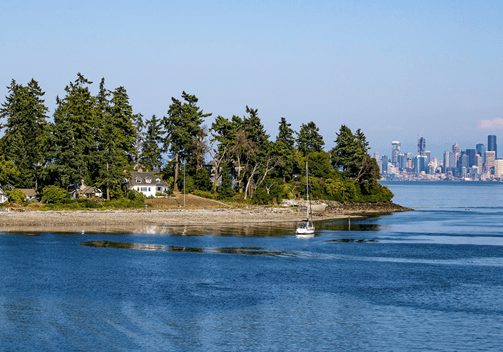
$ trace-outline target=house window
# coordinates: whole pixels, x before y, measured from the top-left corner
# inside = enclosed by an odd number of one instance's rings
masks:
[[[148,191],[150,192],[150,187],[148,187]]]
[[[161,187],[157,187],[157,191],[160,192],[161,192]]]
[[[142,183],[142,179],[138,179],[137,177],[136,182],[137,183]]]
[[[151,179],[149,178],[147,178],[146,181],[146,183],[151,183]]]
[[[141,191],[143,192],[147,192],[147,187],[141,187]]]
[[[156,179],[156,183],[160,183],[160,179]]]

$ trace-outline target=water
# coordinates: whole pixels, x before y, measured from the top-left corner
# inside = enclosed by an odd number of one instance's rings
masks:
[[[316,237],[309,239],[295,238],[293,224],[215,229],[173,227],[171,235],[161,234],[81,234],[78,228],[74,233],[0,233],[0,351],[32,350],[37,351],[179,351],[196,350],[215,351],[310,350],[385,351],[423,350],[440,351],[501,351],[503,320],[503,185],[484,183],[413,183],[387,183],[399,204],[416,207],[416,211],[351,220],[318,222]]]

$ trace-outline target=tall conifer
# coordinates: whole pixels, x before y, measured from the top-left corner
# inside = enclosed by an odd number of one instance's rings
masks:
[[[8,88],[9,94],[0,109],[0,118],[7,119],[5,126],[5,133],[0,142],[1,152],[7,160],[13,161],[18,172],[13,174],[10,181],[19,187],[27,188],[38,187],[41,170],[45,165],[48,158],[50,133],[50,126],[47,120],[48,109],[44,104],[43,98],[44,94],[37,82],[33,79],[25,86],[18,84],[13,80]]]

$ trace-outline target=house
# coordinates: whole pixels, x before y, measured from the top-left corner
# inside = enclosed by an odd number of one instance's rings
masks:
[[[88,198],[94,197],[101,198],[103,197],[103,195],[102,191],[98,188],[91,186],[87,186],[83,184],[83,185],[80,186],[80,195],[81,195]]]
[[[72,184],[68,186],[67,185],[67,189],[70,193],[72,198],[74,199],[79,197],[79,196],[88,198],[95,197],[100,198],[104,197],[102,192],[99,188],[85,185],[84,180],[81,180],[81,184],[79,187],[78,183]]]
[[[0,187],[0,203],[4,203],[8,201],[8,198],[3,190]]]
[[[18,188],[25,196],[25,201],[38,200],[38,201],[40,200],[40,196],[38,192],[34,189],[28,189]]]
[[[128,182],[129,183],[128,188],[143,193],[144,197],[156,196],[157,193],[164,193],[169,189],[169,185],[159,176],[154,172],[131,172],[131,176]]]

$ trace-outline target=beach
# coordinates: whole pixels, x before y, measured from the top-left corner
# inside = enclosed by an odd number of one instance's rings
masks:
[[[4,209],[0,213],[0,231],[73,231],[77,228],[92,232],[131,231],[144,229],[153,226],[186,225],[201,225],[208,224],[225,226],[226,225],[249,224],[272,222],[295,222],[305,218],[305,208],[299,207],[283,207],[250,206],[237,208],[226,207],[216,208],[183,208],[119,210],[86,210],[64,211],[24,211]],[[322,212],[316,212],[312,215],[314,220],[341,219],[360,216],[370,213],[387,213],[397,211],[411,210],[389,202],[384,203],[354,203],[330,205]]]

